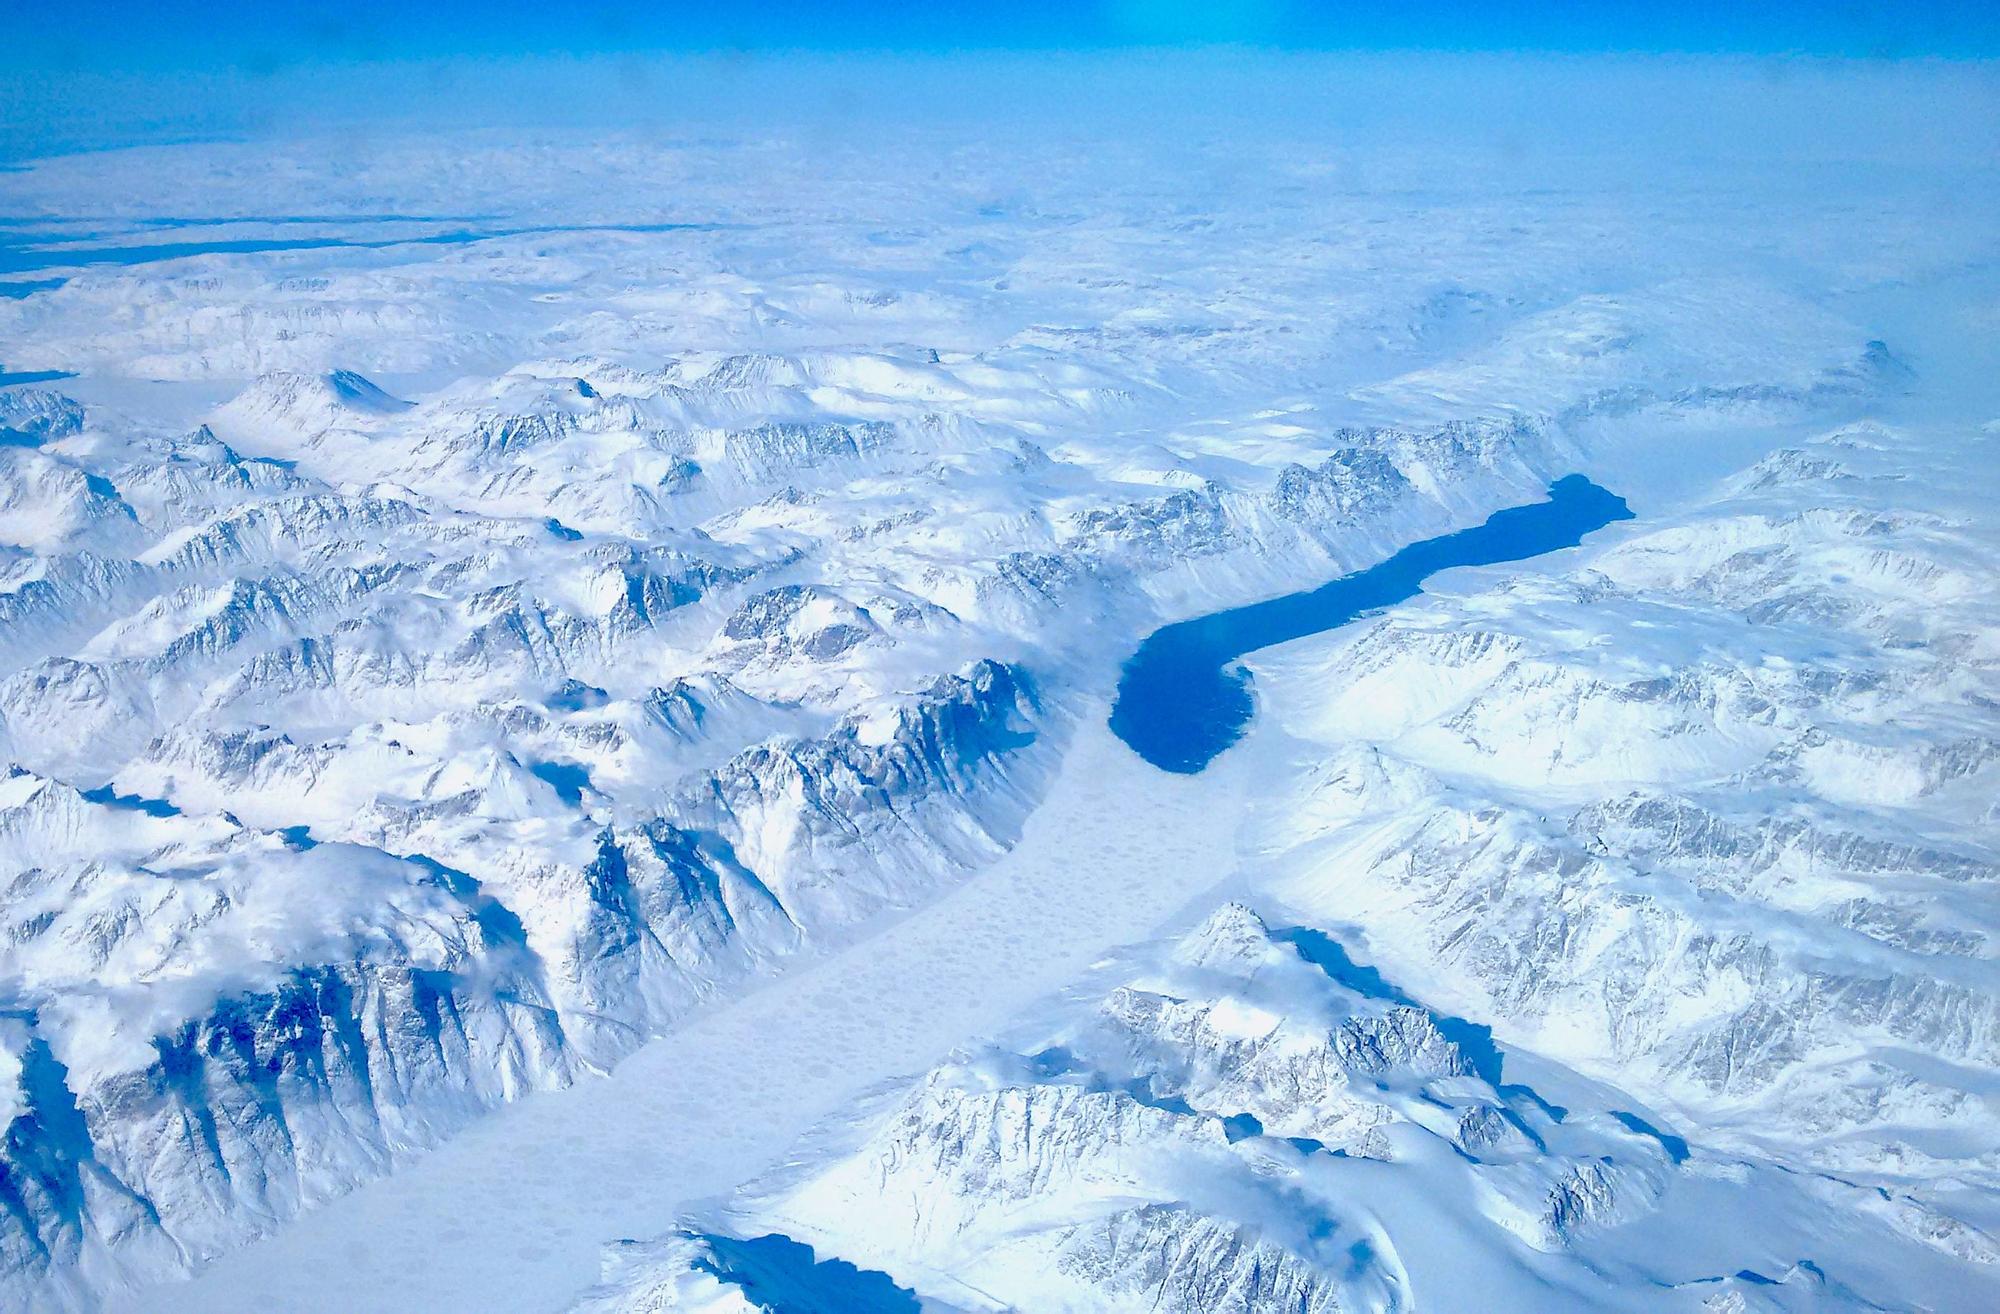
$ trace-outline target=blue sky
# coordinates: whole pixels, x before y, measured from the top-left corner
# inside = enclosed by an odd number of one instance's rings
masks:
[[[488,126],[575,122],[620,126],[689,123],[721,106],[743,116],[813,122],[869,99],[905,119],[991,113],[1084,100],[1094,113],[1145,100],[1182,113],[1286,113],[1301,99],[1336,91],[1344,77],[1292,63],[1280,95],[1260,69],[1209,80],[1186,61],[1217,62],[1204,48],[1369,58],[1431,51],[1436,57],[1516,61],[1554,51],[1529,73],[1486,70],[1479,94],[1453,89],[1454,70],[1419,81],[1417,97],[1513,96],[1530,105],[1561,91],[1564,58],[1726,55],[1755,82],[1825,76],[1822,57],[1902,68],[1953,60],[1967,86],[1952,102],[1990,120],[2000,56],[2000,0],[1777,0],[1771,3],[1528,3],[1523,0],[922,0],[654,0],[483,0],[357,0],[312,6],[255,0],[0,0],[0,162],[129,143],[307,130],[362,121]],[[1378,80],[1390,102],[1409,99],[1410,80]],[[1660,94],[1663,113],[1691,113],[1679,90]],[[1904,107],[1936,119],[1938,101],[1903,96]],[[1372,115],[1377,96],[1355,92],[1347,112]],[[1598,95],[1589,115],[1619,108]]]
[[[302,64],[442,57],[784,49],[934,52],[967,49],[1087,49],[1232,41],[1297,49],[1805,53],[1861,57],[2000,55],[2000,5],[1990,0],[1786,0],[1685,3],[1601,0],[1597,3],[1529,3],[1522,0],[1004,0],[740,0],[736,3],[610,0],[415,3],[369,0],[307,5],[227,0],[73,0],[63,4],[1,0],[14,66],[42,71],[277,70]]]

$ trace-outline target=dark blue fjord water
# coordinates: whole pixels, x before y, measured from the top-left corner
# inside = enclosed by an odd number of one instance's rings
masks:
[[[10,371],[0,368],[0,386],[45,382],[76,377],[75,372],[58,370],[20,371]]]
[[[16,231],[0,236],[0,275],[37,274],[53,269],[105,265],[133,266],[211,254],[258,254],[318,250],[369,250],[402,247],[465,245],[495,238],[594,232],[613,232],[647,234],[721,231],[723,224],[700,222],[663,222],[470,228],[363,239],[330,235],[306,235],[272,238],[225,238],[213,235],[177,241],[110,242],[98,245],[66,245],[72,238],[56,232]],[[66,279],[54,277],[0,283],[0,295],[17,298],[61,286]],[[266,216],[257,223],[321,222],[313,217],[287,218]],[[189,221],[157,221],[173,227]],[[211,223],[237,222],[222,218]]]
[[[923,1306],[912,1290],[898,1286],[886,1272],[862,1269],[842,1259],[819,1259],[813,1247],[778,1232],[750,1239],[714,1235],[707,1237],[715,1260],[699,1265],[718,1278],[737,1286],[760,1308],[788,1314],[921,1314]]]
[[[1382,562],[1316,588],[1166,626],[1147,637],[1124,668],[1109,724],[1114,733],[1150,764],[1174,773],[1196,774],[1244,734],[1254,710],[1246,671],[1231,665],[1240,657],[1267,647],[1336,628],[1366,614],[1417,595],[1425,579],[1439,570],[1520,560],[1579,545],[1586,534],[1633,516],[1623,499],[1574,473],[1552,484],[1545,502],[1501,510],[1477,527],[1410,544]]]

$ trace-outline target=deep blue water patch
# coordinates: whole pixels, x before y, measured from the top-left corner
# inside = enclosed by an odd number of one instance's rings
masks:
[[[865,1270],[840,1259],[819,1260],[812,1247],[782,1234],[774,1233],[748,1240],[716,1235],[706,1237],[718,1262],[707,1266],[719,1279],[738,1286],[759,1305],[782,1314],[921,1314],[922,1305],[912,1290],[897,1285],[889,1275],[877,1270]]]
[[[75,372],[59,370],[11,371],[0,369],[0,386],[46,382],[76,377]]]
[[[309,824],[299,824],[280,828],[276,832],[287,847],[297,851],[304,851],[317,847],[319,842],[311,836]]]
[[[19,232],[0,243],[0,274],[30,273],[61,268],[106,265],[131,266],[212,254],[255,254],[317,250],[375,250],[403,246],[438,246],[463,245],[504,237],[604,232],[647,234],[720,231],[726,224],[690,222],[523,226],[470,229],[366,239],[323,236],[264,238],[213,238],[168,242],[114,243],[66,246],[60,244],[75,240],[72,234]]]
[[[1624,500],[1579,475],[1569,475],[1551,484],[1547,501],[1498,511],[1480,526],[1410,544],[1379,564],[1316,588],[1166,626],[1149,635],[1125,666],[1110,719],[1111,730],[1150,764],[1177,774],[1196,774],[1243,735],[1254,711],[1247,672],[1231,663],[1256,650],[1330,630],[1418,594],[1425,579],[1440,570],[1526,559],[1579,544],[1588,533],[1633,516]]]
[[[587,769],[577,764],[552,761],[544,761],[531,764],[530,770],[533,775],[552,786],[565,803],[574,806],[580,804],[583,790],[590,787],[590,779]]]
[[[120,794],[108,783],[97,788],[79,791],[81,797],[90,802],[120,810],[137,811],[153,817],[171,817],[181,815],[181,810],[166,799],[151,798],[135,794]]]

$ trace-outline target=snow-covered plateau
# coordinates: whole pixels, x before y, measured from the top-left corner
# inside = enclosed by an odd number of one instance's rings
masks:
[[[1864,132],[1835,115],[1816,136],[1689,147],[1345,139],[1323,124],[1193,133],[1085,123],[1014,134],[902,122],[816,134],[392,134],[166,145],[54,157],[0,176],[0,684],[0,1308],[744,1311],[1986,1310],[2000,1306],[2000,190],[1989,154],[1898,148],[1894,115]],[[1156,627],[1320,585],[1544,495],[1574,472],[1625,498],[1635,515],[1532,561],[1434,575],[1416,598],[1244,658],[1256,711],[1241,741],[1195,775],[1156,771],[1106,729],[1121,666]]]

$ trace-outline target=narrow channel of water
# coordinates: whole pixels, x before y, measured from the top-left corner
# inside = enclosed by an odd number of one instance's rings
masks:
[[[1124,668],[1110,720],[1110,729],[1146,761],[1164,770],[1184,774],[1197,773],[1244,734],[1254,710],[1247,673],[1233,662],[1262,648],[1334,629],[1366,614],[1416,596],[1426,578],[1440,570],[1521,560],[1580,544],[1585,535],[1633,515],[1623,499],[1574,473],[1553,483],[1545,502],[1501,510],[1479,526],[1410,544],[1382,562],[1316,588],[1166,626],[1148,636]]]
[[[101,241],[93,245],[58,232],[10,231],[0,241],[0,274],[15,275],[100,265],[134,266],[212,254],[257,254],[323,250],[373,250],[404,246],[464,245],[497,238],[593,232],[650,234],[719,231],[727,225],[702,222],[664,222],[470,228],[369,238],[317,235],[265,238],[229,238],[213,235],[170,241]],[[31,291],[60,285],[65,280],[59,277],[25,282],[0,283],[0,288],[28,289],[7,294],[25,296]],[[291,220],[267,217],[255,222],[277,224]],[[302,216],[296,222],[316,222]]]

